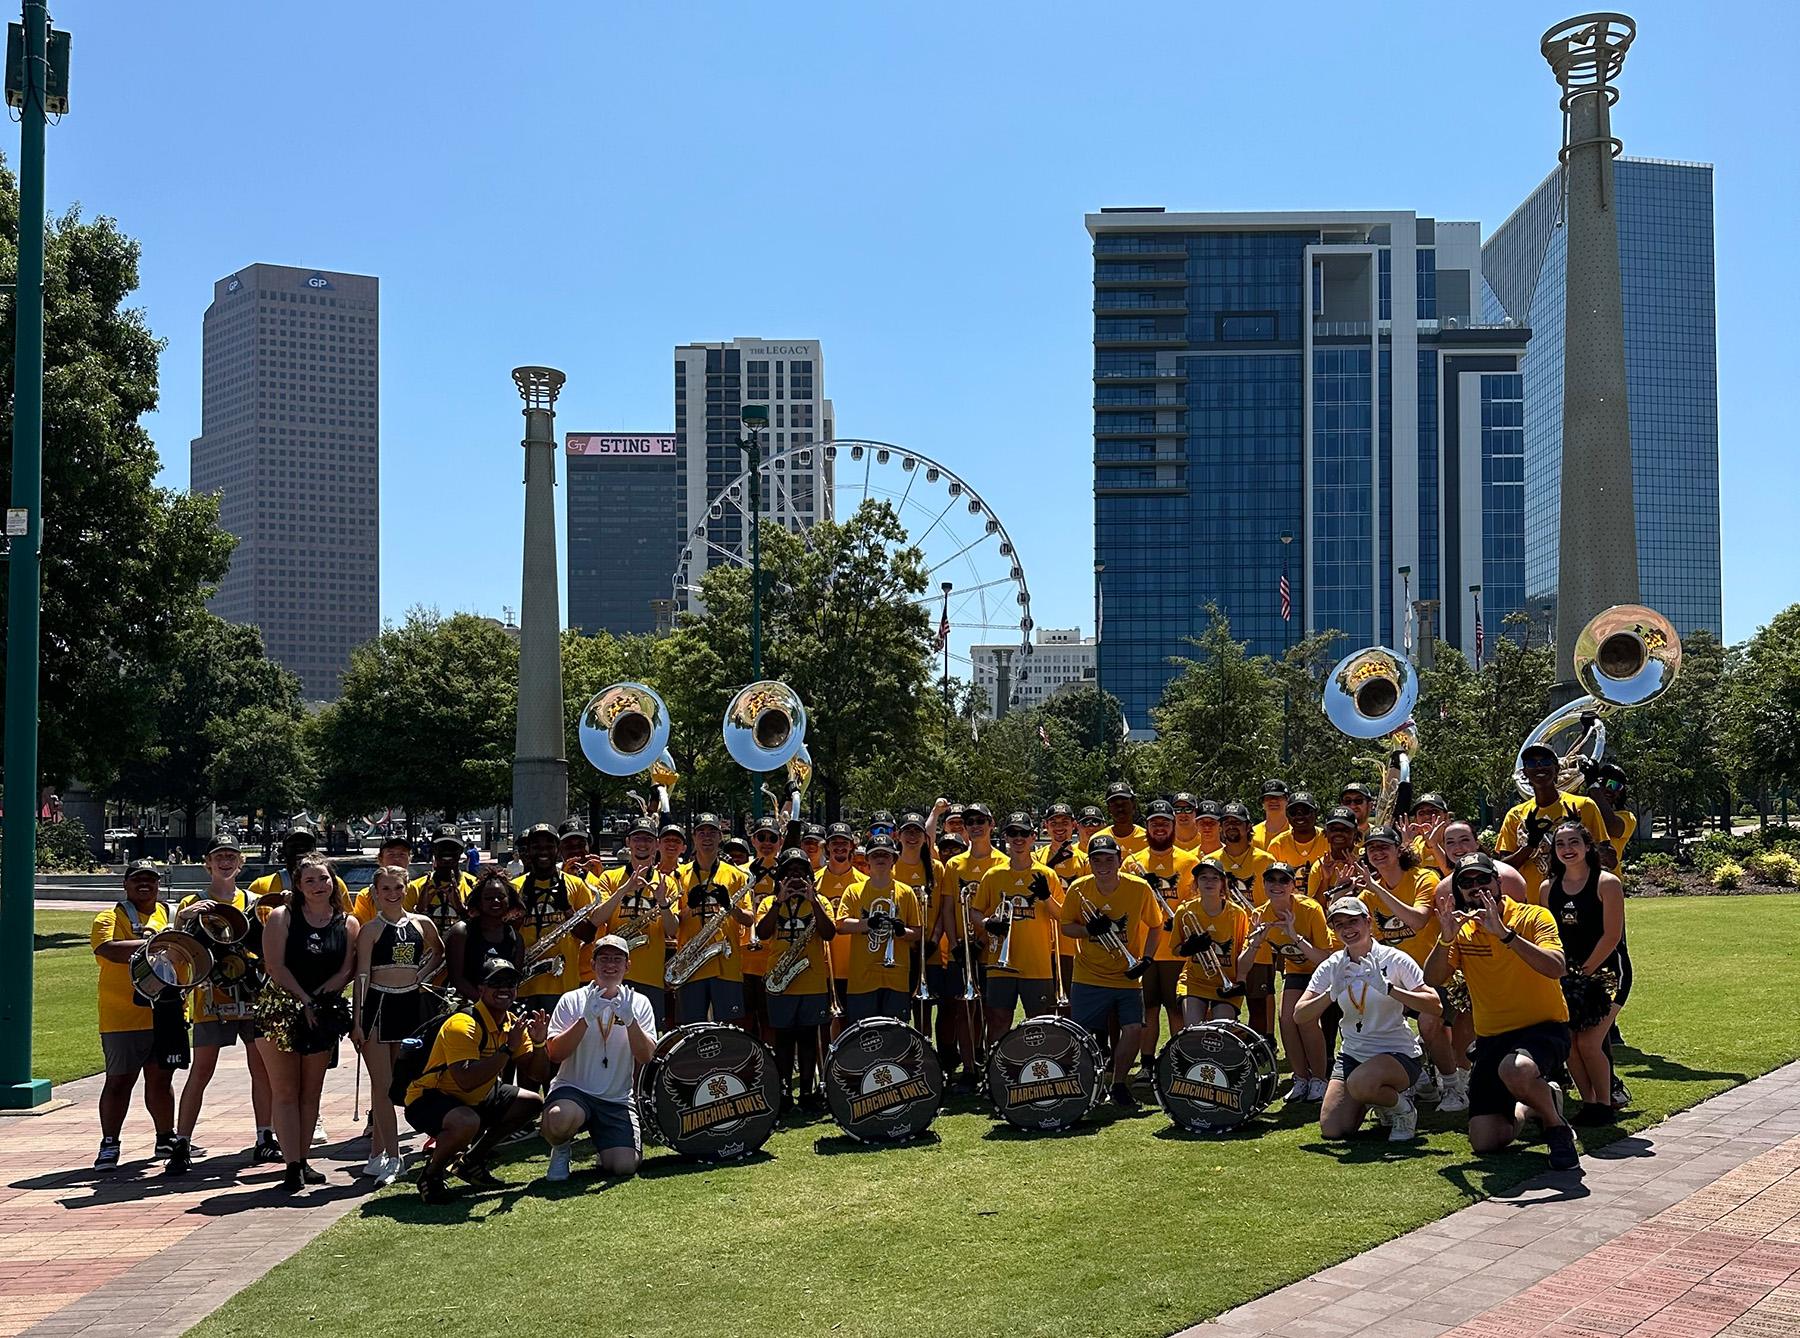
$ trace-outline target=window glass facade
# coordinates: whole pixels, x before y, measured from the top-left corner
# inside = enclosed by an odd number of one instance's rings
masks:
[[[1483,534],[1483,603],[1486,620],[1498,628],[1506,616],[1525,607],[1524,476],[1524,386],[1521,374],[1482,374],[1480,380]]]
[[[1315,349],[1313,360],[1312,484],[1311,488],[1313,596],[1311,622],[1316,628],[1337,628],[1352,645],[1365,645],[1376,639],[1372,614],[1375,531],[1372,386],[1367,348]]]

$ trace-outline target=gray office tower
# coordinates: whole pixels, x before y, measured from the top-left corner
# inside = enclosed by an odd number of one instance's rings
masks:
[[[1171,213],[1148,207],[1087,215],[1094,256],[1094,433],[1096,552],[1104,601],[1098,671],[1103,688],[1120,699],[1133,733],[1147,732],[1164,686],[1215,602],[1253,652],[1277,655],[1311,629],[1337,629],[1346,647],[1404,641],[1409,598],[1443,639],[1474,653],[1478,632],[1472,586],[1479,586],[1486,636],[1524,602],[1523,411],[1518,361],[1530,332],[1511,320],[1489,328],[1480,324],[1481,255],[1478,225],[1392,211],[1297,213]],[[1281,616],[1284,574],[1292,617]]]
[[[220,494],[220,524],[238,538],[231,565],[210,607],[223,618],[260,628],[268,654],[298,675],[308,700],[335,699],[351,650],[379,632],[379,283],[375,277],[256,263],[218,281],[203,320],[202,432],[190,444],[190,486],[194,492]]]
[[[569,433],[565,437],[567,472],[566,505],[569,627],[588,633],[640,634],[656,631],[666,620],[671,582],[681,544],[682,491],[679,483],[676,438],[672,433]]]
[[[1682,634],[1701,628],[1722,636],[1715,283],[1712,165],[1625,157],[1615,163],[1640,601],[1668,616]],[[1483,246],[1486,318],[1511,317],[1534,331],[1522,369],[1525,393],[1527,595],[1534,622],[1555,627],[1562,444],[1563,329],[1566,232],[1556,219],[1557,173],[1552,172]]]

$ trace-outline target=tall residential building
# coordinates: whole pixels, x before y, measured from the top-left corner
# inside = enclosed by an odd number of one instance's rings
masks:
[[[1151,709],[1215,603],[1255,653],[1277,654],[1310,629],[1338,629],[1346,647],[1402,640],[1408,600],[1438,601],[1437,635],[1472,652],[1476,633],[1470,585],[1482,585],[1482,617],[1489,636],[1524,597],[1522,393],[1518,365],[1528,330],[1479,324],[1481,269],[1479,224],[1438,221],[1409,212],[1181,213],[1134,207],[1086,216],[1094,257],[1096,562],[1103,564],[1104,625],[1098,654],[1102,687],[1119,698],[1134,733],[1148,732]],[[1282,574],[1291,588],[1292,621],[1281,619]]]
[[[1002,666],[1006,669],[1008,709],[1030,710],[1048,699],[1075,686],[1094,682],[1097,643],[1093,637],[1083,638],[1078,627],[1066,629],[1037,628],[1030,658],[1030,674],[1022,684],[1017,676],[1022,665],[1018,643],[972,645],[970,649],[974,687],[984,695],[990,716],[1000,717],[1000,682]]]
[[[260,628],[268,654],[298,675],[308,700],[334,699],[352,649],[379,632],[379,280],[370,276],[256,263],[218,281],[203,320],[202,430],[190,448],[190,487],[195,492],[220,494],[220,523],[240,540],[211,608],[221,617]]]
[[[696,586],[705,570],[747,550],[743,510],[721,505],[718,515],[710,514],[711,503],[747,468],[747,458],[738,445],[742,403],[767,402],[771,411],[763,449],[773,461],[764,503],[764,523],[777,523],[796,531],[832,517],[831,469],[821,450],[784,455],[790,448],[834,439],[832,402],[825,397],[821,348],[818,341],[741,338],[729,342],[684,344],[675,349],[675,399],[676,485],[681,502],[679,547],[692,543],[694,561],[688,572],[690,586]]]
[[[659,611],[671,596],[671,578],[681,546],[682,492],[678,481],[676,436],[666,433],[570,433],[565,435],[568,626],[589,633],[640,634],[659,630]]]
[[[1722,606],[1712,166],[1623,157],[1615,165],[1636,535],[1641,601],[1668,616],[1683,634],[1702,628],[1722,636]],[[1487,318],[1511,317],[1534,330],[1523,368],[1525,392],[1527,592],[1534,618],[1554,626],[1559,554],[1566,235],[1557,218],[1558,173],[1552,172],[1483,246]]]

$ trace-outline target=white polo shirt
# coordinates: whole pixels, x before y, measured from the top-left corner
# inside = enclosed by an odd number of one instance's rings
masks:
[[[1339,1028],[1339,1043],[1347,1054],[1360,1061],[1382,1054],[1397,1054],[1416,1059],[1421,1053],[1417,1039],[1405,1022],[1405,1003],[1384,990],[1373,976],[1378,969],[1390,983],[1414,990],[1423,988],[1423,974],[1418,964],[1403,951],[1385,944],[1374,943],[1363,958],[1354,961],[1343,948],[1331,954],[1312,974],[1306,991],[1328,996],[1344,1012]]]

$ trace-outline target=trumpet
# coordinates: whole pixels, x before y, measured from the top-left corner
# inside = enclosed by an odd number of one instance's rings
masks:
[[[1148,871],[1134,854],[1125,864],[1122,871],[1135,874],[1143,879],[1150,886],[1162,924],[1166,930],[1173,925],[1174,911],[1164,895],[1163,887],[1165,880],[1160,876]]]
[[[1110,928],[1097,935],[1090,935],[1093,941],[1123,960],[1128,974],[1136,970],[1142,960],[1130,951],[1129,946],[1117,929]],[[1100,913],[1083,893],[1078,892],[1085,918],[1091,918]]]
[[[1010,968],[1010,953],[1012,934],[1015,923],[1016,909],[1013,897],[1009,895],[1003,895],[995,916],[1005,922],[1005,927],[1001,932],[1001,945],[995,963],[997,967],[1003,970]]]
[[[892,967],[895,963],[895,949],[896,929],[890,928],[879,932],[870,932],[867,936],[867,948],[871,953],[883,952],[883,967]],[[865,918],[879,914],[885,916],[889,921],[897,923],[897,904],[893,898],[876,898],[871,901],[865,911]]]
[[[959,890],[960,905],[958,915],[958,926],[964,950],[964,962],[965,988],[963,997],[965,1002],[972,1003],[980,998],[975,979],[976,950],[973,944],[968,915],[973,896],[978,884],[962,884]]]
[[[1204,940],[1200,954],[1192,959],[1206,972],[1218,981],[1221,995],[1228,997],[1242,992],[1243,987],[1234,980],[1218,944],[1202,927],[1191,910],[1182,915],[1183,942],[1190,936],[1198,936]]]

